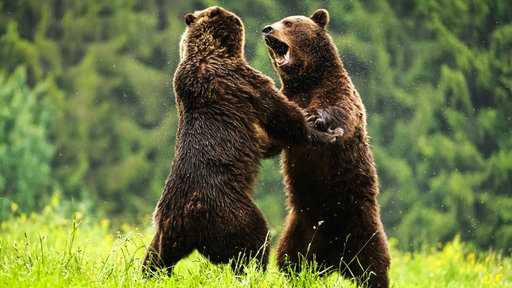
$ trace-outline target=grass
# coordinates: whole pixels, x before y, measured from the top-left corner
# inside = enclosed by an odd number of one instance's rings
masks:
[[[232,273],[229,265],[212,265],[198,253],[194,253],[178,263],[171,278],[163,274],[147,280],[141,274],[141,260],[145,252],[145,246],[152,237],[150,227],[143,231],[125,224],[113,231],[109,220],[89,221],[82,213],[73,213],[72,217],[66,218],[49,207],[39,214],[12,216],[9,220],[0,224],[0,287],[356,287],[353,282],[343,279],[336,274],[326,277],[321,277],[312,269],[290,279],[278,271],[273,256],[266,272],[260,272],[254,267],[249,267],[243,276],[237,276]],[[390,273],[393,287],[512,287],[512,259],[493,252],[483,253],[471,251],[457,237],[452,242],[413,253],[397,251],[391,241],[393,261]]]

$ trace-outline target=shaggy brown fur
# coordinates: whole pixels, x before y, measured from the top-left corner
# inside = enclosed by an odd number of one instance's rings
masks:
[[[306,145],[333,141],[338,134],[320,132],[310,127],[305,119],[304,113],[296,104],[289,101],[277,90],[271,80],[249,66],[243,56],[244,36],[244,27],[238,16],[219,7],[213,7],[184,16],[187,27],[180,44],[181,61],[174,75],[174,86],[179,114],[179,124],[174,161],[162,195],[154,212],[154,225],[156,232],[144,260],[144,271],[148,272],[167,267],[169,272],[178,261],[196,249],[215,263],[226,263],[245,254],[244,264],[248,257],[257,257],[263,267],[268,264],[268,250],[267,246],[268,228],[263,216],[250,198],[258,171],[262,150],[258,137],[261,128],[270,136],[277,139],[284,145]],[[232,261],[234,269],[241,263]]]
[[[366,129],[366,114],[362,101],[346,71],[331,38],[325,30],[329,20],[328,12],[322,9],[316,11],[311,17],[297,16],[288,17],[264,28],[263,32],[273,64],[281,79],[283,94],[315,117],[317,128],[342,127],[345,133],[336,144],[318,147],[290,147],[283,149],[282,162],[287,190],[289,211],[286,227],[279,241],[277,254],[279,268],[300,269],[300,256],[310,261],[314,259],[325,268],[330,267],[348,277],[356,277],[360,283],[371,273],[368,284],[373,287],[389,287],[388,270],[390,266],[390,256],[377,202],[378,179]]]

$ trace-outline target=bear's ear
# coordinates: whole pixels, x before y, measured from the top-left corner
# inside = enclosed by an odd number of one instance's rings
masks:
[[[187,13],[184,17],[185,23],[186,23],[188,27],[189,26],[196,20],[195,16],[191,13]]]
[[[317,9],[310,17],[311,21],[312,20],[318,25],[322,28],[325,29],[329,21],[329,14],[327,10],[323,9]]]
[[[211,18],[213,18],[222,14],[222,8],[218,7],[219,6],[215,6],[213,7],[212,8],[209,14],[210,19]]]

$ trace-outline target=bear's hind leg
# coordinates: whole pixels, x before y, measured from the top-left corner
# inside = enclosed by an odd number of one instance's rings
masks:
[[[235,207],[232,211],[228,212],[224,219],[218,219],[216,225],[212,225],[207,238],[203,240],[204,249],[199,251],[209,259],[213,263],[228,263],[231,261],[232,270],[237,274],[243,273],[243,268],[249,264],[253,258],[256,261],[259,268],[266,270],[270,249],[268,245],[269,230],[264,217],[251,200],[243,206]]]
[[[152,276],[161,269],[167,269],[167,274],[171,274],[173,268],[176,263],[191,253],[194,249],[175,239],[164,239],[163,234],[161,233],[156,233],[151,243],[148,248],[147,252],[143,261],[143,273],[148,276]]]
[[[159,239],[158,235],[155,235],[151,243],[147,249],[147,250],[146,254],[142,263],[142,268],[143,274],[147,276],[151,276],[160,268],[164,267],[163,261],[160,257],[158,252],[159,248],[158,249],[159,245],[158,243]]]
[[[362,249],[359,258],[363,267],[366,268],[365,275],[370,274],[367,283],[369,287],[389,287],[389,278],[388,274],[391,261],[386,239],[385,240],[384,232],[380,231],[375,234],[374,238],[370,241],[366,247]]]
[[[309,221],[304,221],[306,220],[299,216],[293,211],[291,211],[287,217],[287,225],[279,241],[277,252],[277,262],[278,266],[281,271],[299,273],[305,264],[310,263],[313,258],[315,253],[314,248],[311,244],[315,239],[316,235],[314,225],[310,225]],[[307,263],[302,262],[307,259]]]
[[[371,234],[365,233],[360,233],[358,237],[349,236],[348,240],[344,248],[345,252],[343,263],[339,263],[339,269],[340,273],[349,278],[355,277],[359,284],[370,287],[389,287],[389,283],[388,270],[390,266],[390,257],[384,233],[381,229],[376,232]],[[364,237],[361,235],[367,235]]]

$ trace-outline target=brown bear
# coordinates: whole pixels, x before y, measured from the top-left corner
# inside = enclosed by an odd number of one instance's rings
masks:
[[[250,198],[257,174],[264,146],[259,137],[261,129],[284,145],[310,145],[332,142],[340,133],[336,131],[322,132],[315,129],[307,122],[304,111],[277,90],[272,80],[250,67],[244,57],[244,27],[242,21],[234,14],[219,7],[211,7],[204,10],[186,14],[184,18],[187,26],[180,43],[180,61],[174,76],[174,90],[176,95],[179,119],[174,160],[161,197],[156,207],[153,220],[155,232],[143,262],[143,270],[149,274],[161,268],[167,268],[169,273],[177,262],[196,249],[214,263],[228,263],[231,259],[234,270],[245,264],[249,257],[255,257],[264,269],[268,261],[268,249],[266,245],[269,230],[262,214]],[[244,262],[237,261],[243,256]]]
[[[388,273],[390,258],[386,236],[380,218],[379,205],[377,201],[378,189],[378,179],[366,129],[366,114],[362,101],[341,61],[336,48],[326,29],[329,19],[328,11],[319,9],[311,17],[299,16],[287,17],[263,29],[263,34],[273,65],[281,80],[283,94],[306,110],[318,128],[326,130],[330,127],[340,127],[345,131],[336,144],[311,147],[283,147],[282,164],[287,192],[289,212],[285,229],[279,241],[277,252],[278,267],[284,270],[297,270],[301,268],[300,261],[302,257],[309,261],[316,260],[323,268],[331,268],[348,277],[355,277],[360,284],[375,287],[389,287]]]

